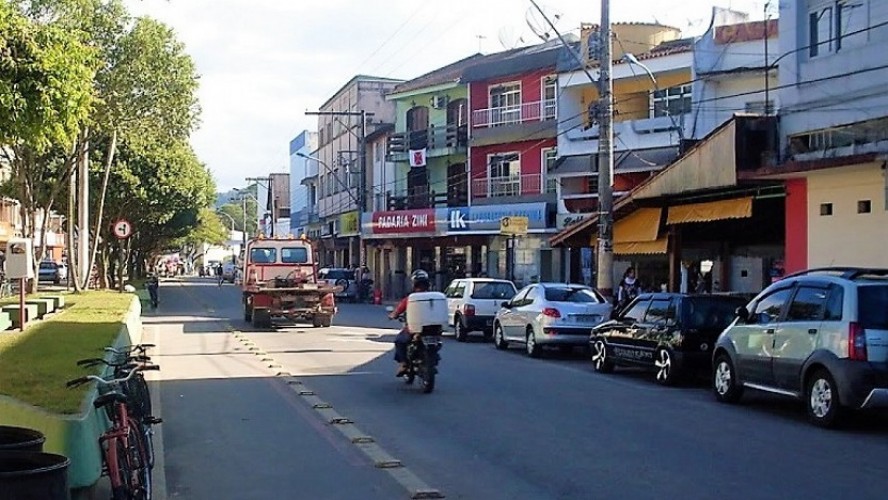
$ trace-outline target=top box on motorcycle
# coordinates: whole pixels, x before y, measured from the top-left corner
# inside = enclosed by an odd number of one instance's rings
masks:
[[[433,334],[440,335],[448,323],[448,309],[446,296],[439,292],[417,292],[409,294],[406,312],[408,330],[412,333]]]

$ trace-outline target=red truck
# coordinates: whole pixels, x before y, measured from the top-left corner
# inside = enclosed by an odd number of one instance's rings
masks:
[[[242,291],[243,295],[244,320],[259,328],[269,328],[272,324],[272,318],[281,317],[293,320],[311,321],[314,327],[330,327],[336,310],[334,295],[341,291],[341,287],[329,285],[316,279],[318,273],[314,250],[311,241],[305,238],[260,237],[247,242],[243,256]]]

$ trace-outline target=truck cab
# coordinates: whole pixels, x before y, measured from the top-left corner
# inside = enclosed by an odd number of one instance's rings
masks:
[[[315,327],[329,327],[336,312],[334,294],[341,288],[318,282],[315,254],[311,241],[305,238],[271,238],[259,237],[248,242],[244,253],[242,291],[243,295],[244,319],[257,327],[270,327],[273,317],[280,317],[292,320],[310,320]]]

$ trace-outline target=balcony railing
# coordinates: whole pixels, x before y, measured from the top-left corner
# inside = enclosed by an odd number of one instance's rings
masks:
[[[406,153],[410,150],[417,150],[426,148],[432,150],[447,148],[466,148],[468,143],[468,131],[465,125],[448,124],[440,126],[431,125],[428,129],[390,134],[388,141],[388,155]]]
[[[542,121],[556,118],[557,112],[555,99],[551,99],[536,102],[524,103],[519,105],[482,109],[473,111],[472,118],[473,127],[478,128],[494,127],[504,125],[522,123],[532,121]]]
[[[523,175],[516,175],[482,178],[477,178],[472,180],[472,199],[485,198],[508,197],[515,197],[525,195],[542,194],[542,174],[525,174]]]

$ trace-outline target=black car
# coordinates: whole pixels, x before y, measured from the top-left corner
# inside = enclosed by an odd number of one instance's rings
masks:
[[[711,369],[711,353],[719,334],[734,320],[736,308],[745,306],[746,301],[740,297],[717,295],[692,295],[672,293],[641,294],[620,312],[617,318],[595,328],[590,337],[590,345],[595,371],[609,373],[618,365],[649,367],[656,372],[656,381],[663,385],[673,385],[689,374],[699,371]]]

